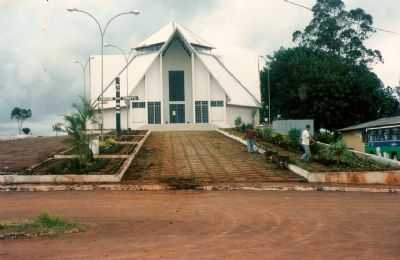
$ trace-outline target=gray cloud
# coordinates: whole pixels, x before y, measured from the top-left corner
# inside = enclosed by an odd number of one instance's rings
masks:
[[[229,64],[233,64],[232,70],[245,77],[256,72],[249,64],[254,63],[258,54],[270,53],[282,46],[291,46],[291,35],[294,30],[303,29],[311,17],[310,12],[287,5],[283,0],[254,0],[250,1],[236,0],[205,0],[201,1],[167,0],[150,1],[146,0],[124,0],[114,1],[104,0],[70,1],[52,0],[0,0],[0,23],[3,29],[1,33],[0,44],[0,134],[16,130],[8,117],[13,106],[30,107],[33,111],[33,118],[25,124],[32,126],[33,130],[39,133],[49,133],[52,125],[61,115],[69,110],[72,104],[82,92],[82,74],[80,68],[72,61],[76,59],[85,60],[90,55],[99,53],[99,35],[95,24],[87,16],[65,12],[67,8],[75,7],[91,11],[103,22],[117,12],[135,9],[142,10],[142,15],[135,17],[131,16],[121,17],[112,24],[107,32],[106,41],[119,45],[125,49],[129,49],[168,22],[173,19],[186,26],[216,46],[219,52]],[[399,45],[400,37],[386,34],[378,34],[369,41],[371,47],[382,50],[386,62],[374,68],[387,85],[396,85],[399,75],[397,60],[400,54]],[[400,10],[397,0],[368,1],[364,0],[345,1],[349,8],[360,6],[372,14],[377,25],[391,29],[400,28],[400,22],[397,16]],[[307,5],[312,5],[314,0],[297,0]],[[113,50],[106,50],[111,54]]]

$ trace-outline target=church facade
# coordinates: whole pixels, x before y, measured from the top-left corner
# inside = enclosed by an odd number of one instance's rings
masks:
[[[115,97],[115,77],[120,77],[121,87],[121,96],[135,96],[137,100],[122,103],[122,111],[121,120],[123,128],[137,128],[149,125],[174,124],[210,124],[219,127],[232,127],[236,118],[240,116],[244,123],[258,122],[260,102],[226,67],[219,57],[213,54],[213,46],[179,24],[172,22],[165,26],[135,47],[135,54],[126,64],[122,55],[107,55],[104,61],[104,76],[105,80],[104,97]],[[90,59],[88,82],[90,87],[89,98],[95,106],[101,107],[100,101],[96,101],[101,94],[99,80],[100,76],[99,55]],[[103,102],[104,126],[105,130],[115,128],[115,118],[114,101],[107,101]]]

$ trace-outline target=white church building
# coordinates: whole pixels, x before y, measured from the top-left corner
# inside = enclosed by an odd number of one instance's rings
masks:
[[[121,120],[122,128],[130,128],[134,129],[151,125],[172,124],[207,124],[219,127],[232,127],[236,118],[241,117],[243,123],[258,122],[260,102],[252,92],[227,68],[218,56],[214,54],[214,47],[210,44],[186,28],[172,21],[153,34],[134,48],[135,54],[127,62],[123,55],[104,55],[104,97],[115,97],[115,77],[120,77],[121,96],[136,96],[138,100],[127,102],[121,102]],[[86,73],[88,92],[87,98],[96,106],[101,107],[97,97],[101,96],[101,56],[91,56]],[[103,101],[104,129],[115,129],[115,101]]]

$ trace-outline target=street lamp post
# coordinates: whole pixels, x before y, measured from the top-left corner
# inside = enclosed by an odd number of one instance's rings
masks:
[[[104,116],[103,112],[104,104],[103,100],[104,88],[104,38],[108,28],[111,22],[117,18],[123,15],[133,14],[135,15],[139,15],[141,11],[135,10],[136,11],[123,12],[116,15],[109,19],[104,27],[103,27],[99,21],[94,15],[87,11],[82,10],[75,8],[71,8],[73,9],[67,9],[68,12],[77,12],[85,14],[92,18],[96,23],[98,26],[99,31],[101,36],[101,138],[103,138],[103,132]]]
[[[90,61],[90,59],[93,59],[93,57],[90,57],[86,62],[85,64],[78,60],[76,60],[73,62],[77,64],[81,67],[83,74],[83,82],[84,94],[83,92],[85,100],[87,99],[86,92],[86,69]]]
[[[267,87],[268,103],[268,122],[272,127],[271,116],[271,94],[270,77],[270,68],[269,66],[265,66],[263,67],[267,69],[267,81],[268,89]],[[265,56],[261,55],[259,55],[258,66],[259,75],[260,79],[260,85],[261,83],[261,73],[259,63],[260,59],[262,59],[265,63],[266,61]]]
[[[121,52],[125,59],[126,63],[126,97],[130,96],[129,95],[129,60],[134,50],[135,49],[131,49],[128,54],[126,51],[125,51],[120,47],[116,45],[107,43],[109,44],[105,44],[104,47],[110,47],[116,49]],[[129,127],[129,114],[130,102],[128,101],[126,102],[127,106],[127,126],[126,124],[127,130]]]

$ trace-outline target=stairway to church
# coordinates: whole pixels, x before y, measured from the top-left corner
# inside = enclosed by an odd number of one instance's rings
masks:
[[[224,183],[253,183],[276,182],[302,182],[305,180],[285,169],[280,169],[274,164],[267,163],[263,155],[255,154],[250,154],[246,152],[245,147],[215,131],[161,131],[152,133],[139,154],[124,177],[124,181],[151,184],[158,183],[163,179],[170,177],[195,179],[197,183],[201,184]]]

